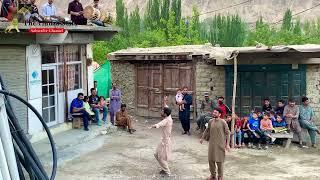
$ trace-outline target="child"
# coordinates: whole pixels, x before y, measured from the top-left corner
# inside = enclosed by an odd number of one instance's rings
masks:
[[[107,102],[106,102],[104,97],[102,96],[100,96],[99,99],[98,106],[101,112],[102,110],[103,112],[104,107],[107,107]]]
[[[252,134],[252,141],[254,142],[251,142],[252,144],[249,143],[249,147],[251,147],[251,144],[254,149],[256,147],[252,145],[254,144],[252,143],[258,144],[258,149],[261,149],[261,138],[260,134],[261,136],[260,125],[260,120],[259,120],[257,112],[254,112],[251,117],[247,126],[249,130]]]
[[[89,103],[89,97],[87,96],[85,96],[83,102],[84,100],[83,106],[86,111],[86,113],[87,111],[90,116],[91,116],[95,115],[91,108],[91,107]]]
[[[271,134],[273,129],[272,121],[270,119],[270,113],[265,113],[262,120],[260,122],[260,129],[264,137],[268,137],[269,138],[274,142],[275,138],[273,138]],[[268,148],[267,143],[268,142],[264,142],[266,143],[265,149],[267,149]]]
[[[235,126],[235,142],[236,146],[234,146],[240,148],[242,144],[242,130],[241,132],[242,125],[242,121],[241,119],[237,117],[236,119]],[[238,141],[238,145],[237,143]]]
[[[182,105],[179,105],[179,110],[182,111],[185,109],[184,106],[184,104],[182,104],[183,99],[183,95],[181,89],[178,89],[177,91],[176,98],[176,102]]]
[[[272,122],[276,121],[275,113],[276,112],[272,111],[270,113],[270,118]]]
[[[286,127],[286,123],[284,119],[281,114],[277,114],[276,119],[276,121],[273,121],[273,128],[275,129],[273,129],[275,133],[284,132],[286,132],[287,128]]]
[[[250,116],[245,116],[244,118],[243,116],[242,123],[242,128],[241,126],[242,136],[243,138],[242,145],[244,148],[245,144],[249,144],[248,145],[249,149],[251,147],[250,142],[251,142],[251,138],[252,134],[250,130],[248,129],[249,117]],[[250,145],[250,147],[249,146]]]
[[[278,105],[276,109],[275,110],[276,113],[279,114],[283,114],[285,105],[285,101],[283,100],[279,100],[278,103]]]

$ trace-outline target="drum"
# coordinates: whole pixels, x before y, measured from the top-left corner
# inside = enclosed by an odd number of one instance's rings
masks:
[[[100,15],[101,15],[100,11],[92,6],[88,6],[84,8],[83,15],[86,19],[93,20],[98,20],[100,19]]]

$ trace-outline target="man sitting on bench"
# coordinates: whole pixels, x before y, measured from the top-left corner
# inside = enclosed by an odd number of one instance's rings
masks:
[[[78,94],[77,98],[74,99],[71,104],[70,108],[70,112],[71,114],[76,113],[81,113],[82,119],[83,119],[84,129],[85,131],[89,131],[88,127],[89,121],[89,116],[88,111],[87,113],[83,105],[84,94],[82,93],[78,93]]]
[[[132,121],[127,112],[126,108],[126,104],[122,104],[121,106],[121,110],[120,111],[116,113],[116,126],[121,126],[125,128],[128,127],[128,130],[131,135],[135,130],[132,127]]]

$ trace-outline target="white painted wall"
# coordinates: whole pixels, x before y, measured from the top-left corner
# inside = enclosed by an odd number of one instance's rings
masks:
[[[90,89],[94,87],[94,76],[93,67],[92,65],[87,67],[88,83],[88,91],[90,91]],[[86,50],[87,54],[86,55],[87,57],[85,58],[89,59],[89,58],[93,59],[93,55],[92,46],[91,44],[88,44]]]
[[[33,105],[40,114],[42,114],[42,101],[41,70],[41,50],[39,45],[31,45],[26,47],[26,51],[27,73],[27,84],[28,98],[28,102]],[[42,123],[41,125],[40,121],[33,112],[29,109],[28,110],[28,118],[29,132],[30,134],[34,134],[43,130]],[[33,73],[37,73],[37,76],[33,75]]]

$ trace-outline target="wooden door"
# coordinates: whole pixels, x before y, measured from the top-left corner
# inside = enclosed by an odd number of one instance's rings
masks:
[[[178,117],[178,107],[175,101],[175,96],[178,88],[182,88],[186,85],[192,94],[193,86],[193,74],[192,63],[169,63],[165,64],[159,63],[150,63],[148,64],[138,64],[137,67],[137,115],[147,117],[160,117],[160,112],[163,106],[163,99],[166,94],[168,97],[168,105],[172,110],[172,117]]]
[[[304,96],[306,92],[306,86],[305,81],[306,77],[305,66],[299,64],[299,69],[292,69],[290,65],[280,65],[274,66],[270,65],[256,66],[241,66],[241,64],[238,68],[239,73],[238,82],[240,82],[237,86],[237,91],[236,106],[237,104],[236,112],[241,115],[250,113],[252,109],[261,110],[262,108],[263,99],[267,97],[271,100],[271,105],[274,107],[276,104],[277,100],[282,99],[286,101],[290,98],[293,98],[299,105],[301,100],[301,96]],[[230,67],[226,67],[226,88],[227,104],[231,106],[232,95],[233,73],[233,69],[230,65]]]

